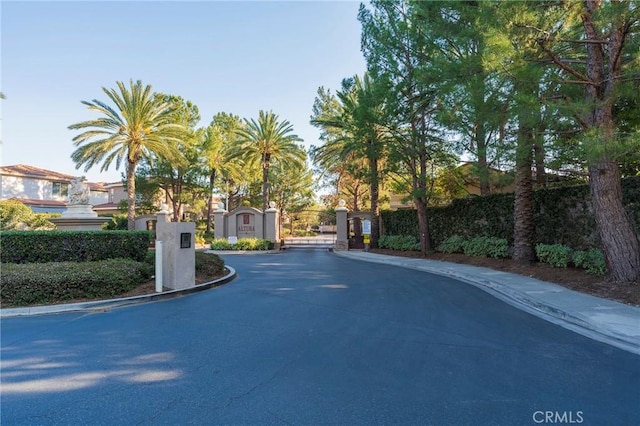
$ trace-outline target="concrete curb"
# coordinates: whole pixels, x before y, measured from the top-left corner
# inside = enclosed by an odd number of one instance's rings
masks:
[[[157,293],[121,298],[96,301],[64,304],[55,305],[0,309],[0,318],[6,318],[28,316],[51,314],[73,312],[81,312],[104,311],[120,307],[150,302],[175,298],[217,287],[230,282],[236,278],[237,274],[234,268],[226,265],[224,267],[230,272],[223,277],[206,283],[199,284],[194,287]]]
[[[573,291],[558,285],[523,276],[474,266],[431,260],[419,259],[424,264],[416,265],[416,259],[390,259],[393,257],[370,253],[362,254],[337,251],[333,253],[339,256],[352,259],[413,269],[451,278],[472,285],[487,292],[517,308],[590,338],[619,348],[640,355],[640,308],[635,307]],[[579,309],[569,309],[565,306],[547,301],[536,295],[550,293],[565,295],[574,295],[583,302]],[[600,313],[600,316],[617,316],[623,319],[622,324],[614,319],[594,321],[592,317],[594,312]],[[501,278],[519,282],[510,285],[500,281]],[[460,268],[477,272],[474,274],[461,272]],[[481,273],[494,276],[494,279],[483,277]],[[637,327],[631,330],[634,320]],[[432,267],[426,262],[438,264]]]

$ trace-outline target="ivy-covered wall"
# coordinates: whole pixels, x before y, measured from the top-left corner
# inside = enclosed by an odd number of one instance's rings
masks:
[[[581,250],[600,247],[592,211],[588,184],[568,187],[542,189],[534,191],[534,210],[536,229],[536,243],[551,244],[559,243]],[[428,209],[429,223],[432,241],[436,246],[450,236],[458,234],[469,239],[479,236],[505,238],[513,245],[513,231],[514,223],[513,214],[514,194],[496,194],[483,197],[474,197],[454,200],[449,206]],[[412,235],[419,237],[416,210],[381,211],[383,235]],[[623,179],[622,184],[624,205],[640,233],[640,176]]]

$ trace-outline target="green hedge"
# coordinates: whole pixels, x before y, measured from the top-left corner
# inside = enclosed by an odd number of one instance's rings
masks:
[[[210,246],[211,250],[245,250],[249,251],[260,250],[270,250],[274,248],[274,243],[266,239],[250,238],[244,238],[238,239],[236,243],[229,243],[227,239],[222,238],[218,239],[211,240]]]
[[[0,233],[2,244],[0,259],[1,263],[37,263],[70,261],[77,262],[103,260],[117,258],[125,258],[137,261],[143,261],[147,252],[151,238],[150,232],[146,231],[13,231]]]
[[[212,253],[208,253],[197,251],[195,253],[195,267],[196,273],[200,273],[210,277],[218,276],[222,276],[224,274],[225,268],[224,260],[217,255]]]
[[[0,301],[3,306],[20,306],[55,303],[78,298],[100,298],[116,296],[132,289],[141,283],[149,280],[153,269],[146,264],[128,259],[112,259],[88,263],[84,262],[63,262],[20,264],[2,264],[2,280],[0,286]]]
[[[534,218],[536,226],[535,244],[562,244],[581,250],[596,248],[600,245],[591,208],[590,194],[588,185],[543,189],[534,191]],[[495,194],[483,197],[477,196],[454,200],[449,206],[428,209],[429,226],[433,243],[436,247],[453,235],[459,235],[468,240],[479,236],[504,238],[512,246],[514,222],[513,217],[514,194]],[[416,210],[381,211],[384,235],[411,235],[419,238]],[[640,233],[640,176],[622,179],[623,202]]]

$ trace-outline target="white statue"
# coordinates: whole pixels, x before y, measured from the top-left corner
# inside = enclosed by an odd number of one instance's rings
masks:
[[[88,205],[89,203],[90,192],[89,188],[86,183],[86,180],[84,176],[78,177],[71,180],[71,184],[69,192],[69,205]]]

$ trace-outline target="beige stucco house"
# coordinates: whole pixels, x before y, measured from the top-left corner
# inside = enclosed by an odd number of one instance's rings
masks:
[[[15,199],[27,205],[35,212],[41,212],[60,213],[65,211],[69,200],[68,194],[70,183],[76,176],[69,175],[28,165],[19,164],[15,165],[0,167],[0,200]],[[101,182],[96,183],[87,182],[90,192],[90,198],[89,203],[94,206],[94,210],[100,214],[110,214],[117,213],[120,200],[126,199],[126,191],[122,182],[109,183]]]

